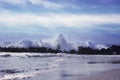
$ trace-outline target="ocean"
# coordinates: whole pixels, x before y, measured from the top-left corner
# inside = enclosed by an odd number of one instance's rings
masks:
[[[46,53],[13,53],[7,52],[9,53],[3,52],[1,52],[0,55],[0,80],[74,80],[74,78],[81,76],[88,76],[94,74],[98,74],[102,72],[111,70],[120,68],[120,55],[80,55],[72,54],[60,53],[56,54]]]

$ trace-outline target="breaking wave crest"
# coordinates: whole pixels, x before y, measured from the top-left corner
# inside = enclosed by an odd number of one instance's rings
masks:
[[[0,53],[0,57],[30,57],[28,58],[33,57],[61,57],[63,56],[59,54],[45,53],[8,53],[2,52],[4,53]]]

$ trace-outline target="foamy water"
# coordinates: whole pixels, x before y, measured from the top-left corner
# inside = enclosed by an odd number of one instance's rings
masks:
[[[65,54],[61,53],[57,54],[43,53],[45,54],[39,53],[0,53],[0,80],[69,80],[77,76],[83,76],[87,75],[100,73],[100,72],[109,70],[116,69],[120,67],[120,56],[116,55],[75,55]]]

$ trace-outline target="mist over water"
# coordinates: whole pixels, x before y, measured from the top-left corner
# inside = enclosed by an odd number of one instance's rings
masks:
[[[118,55],[73,55],[61,53],[56,54],[44,53],[45,54],[39,53],[0,53],[0,80],[36,80],[69,80],[74,79],[74,77],[84,76],[88,76],[92,74],[98,74],[104,71],[106,71],[114,69],[118,69],[120,66],[120,56]]]

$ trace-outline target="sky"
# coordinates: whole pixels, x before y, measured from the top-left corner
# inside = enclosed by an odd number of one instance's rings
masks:
[[[16,41],[24,39],[40,40],[45,39],[49,39],[60,34],[66,35],[68,39],[78,41],[84,41],[91,40],[98,43],[116,44],[120,43],[120,0],[0,0],[0,41]]]

